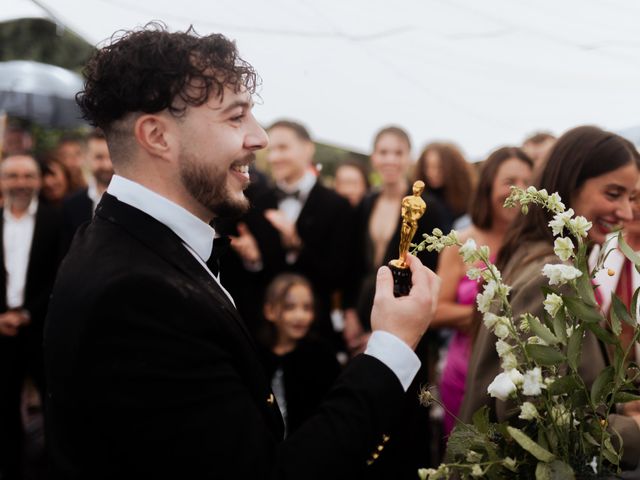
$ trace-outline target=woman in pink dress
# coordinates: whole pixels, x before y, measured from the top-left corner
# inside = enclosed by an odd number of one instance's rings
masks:
[[[445,412],[444,431],[447,436],[455,424],[455,419],[452,415],[457,415],[461,406],[471,349],[474,327],[475,300],[479,287],[478,282],[469,280],[466,276],[466,267],[455,248],[444,250],[441,254],[438,266],[438,274],[442,280],[442,284],[438,309],[431,326],[454,329],[455,333],[449,345],[440,385],[440,391],[443,404],[450,413]],[[476,191],[472,198],[470,209],[472,225],[458,234],[463,243],[471,239],[478,245],[488,245],[493,258],[500,249],[504,235],[510,224],[518,213],[516,209],[503,209],[504,200],[509,196],[511,185],[526,188],[531,182],[533,163],[519,148],[504,147],[497,150],[490,155],[483,166]]]

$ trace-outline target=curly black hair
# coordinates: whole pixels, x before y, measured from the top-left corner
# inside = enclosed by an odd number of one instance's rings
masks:
[[[252,95],[261,81],[252,66],[240,58],[234,42],[219,34],[200,36],[190,27],[186,32],[169,32],[163,23],[152,22],[137,30],[118,32],[112,37],[110,44],[96,51],[85,67],[86,80],[83,91],[77,93],[76,100],[82,110],[84,118],[93,125],[101,128],[108,134],[112,124],[131,112],[155,113],[166,109],[177,117],[182,116],[188,106],[201,106],[213,95],[221,98],[225,87],[230,87],[236,92],[245,89]],[[183,102],[176,102],[178,98]]]

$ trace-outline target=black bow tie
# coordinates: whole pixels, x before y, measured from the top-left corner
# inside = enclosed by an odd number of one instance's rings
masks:
[[[278,202],[282,201],[288,198],[292,198],[298,200],[300,200],[301,193],[300,190],[296,190],[292,192],[288,192],[276,186],[275,191],[275,195],[276,197]]]
[[[217,277],[219,273],[220,263],[220,258],[228,251],[230,244],[230,238],[226,236],[222,237],[222,236],[214,239],[211,254],[209,258],[206,262],[206,264],[210,271]]]

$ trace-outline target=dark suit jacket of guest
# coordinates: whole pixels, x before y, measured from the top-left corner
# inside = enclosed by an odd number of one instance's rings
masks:
[[[295,432],[317,409],[340,373],[340,366],[332,349],[318,341],[310,338],[301,340],[293,351],[281,356],[265,349],[263,353],[264,362],[268,379],[272,379],[278,368],[282,368],[287,416],[287,430],[289,434]]]
[[[28,352],[38,355],[41,360],[42,332],[48,303],[62,253],[60,242],[61,221],[59,211],[53,207],[40,202],[37,209],[25,285],[23,308],[30,312],[31,324],[22,328],[20,335],[28,337]],[[3,237],[4,227],[3,215],[5,210],[0,209],[0,255],[0,313],[7,312],[7,274],[5,265]],[[12,338],[2,338],[8,341]]]
[[[286,441],[282,441],[282,421],[254,343],[234,307],[207,271],[184,247],[180,239],[167,227],[138,210],[105,193],[91,224],[81,227],[57,277],[45,329],[45,353],[49,394],[47,400],[47,431],[54,479],[172,478],[227,479],[279,478],[294,479],[358,478],[368,458],[398,414],[404,395],[400,382],[389,368],[373,357],[361,355],[344,372],[314,416]]]
[[[62,213],[64,225],[64,239],[67,249],[71,242],[76,231],[81,225],[90,221],[93,215],[93,203],[91,199],[88,195],[88,189],[84,188],[76,192],[72,193],[69,197],[64,200],[62,207]]]

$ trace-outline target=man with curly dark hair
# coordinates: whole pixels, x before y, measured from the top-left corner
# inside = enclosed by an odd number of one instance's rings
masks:
[[[198,36],[192,31],[171,34],[162,26],[150,25],[139,31],[127,32],[96,53],[88,65],[85,90],[77,96],[87,118],[105,132],[116,174],[99,204],[93,222],[80,228],[57,278],[47,320],[45,350],[48,385],[47,424],[53,479],[218,479],[281,478],[296,479],[357,478],[381,453],[406,391],[420,365],[413,350],[429,324],[437,298],[438,279],[412,257],[414,288],[408,298],[394,299],[390,270],[382,269],[378,279],[378,293],[372,316],[373,334],[366,353],[350,364],[313,418],[289,438],[283,439],[282,419],[253,342],[227,291],[220,283],[216,258],[218,250],[212,219],[241,213],[249,207],[243,192],[249,182],[248,169],[256,150],[267,146],[267,136],[252,114],[252,99],[258,80],[252,67],[239,57],[234,44],[221,35]]]

